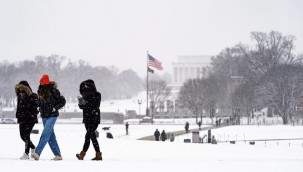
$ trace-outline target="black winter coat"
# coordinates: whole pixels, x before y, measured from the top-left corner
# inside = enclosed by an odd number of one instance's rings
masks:
[[[57,84],[55,82],[51,82],[50,93],[50,94],[47,98],[43,98],[40,96],[39,95],[38,104],[40,113],[42,118],[57,117],[59,116],[59,114],[58,110],[62,108],[65,104],[66,102],[65,98],[60,92],[57,88]],[[39,94],[39,90],[41,85],[40,85],[38,91]]]
[[[84,99],[86,103],[84,104],[79,104],[79,108],[83,110],[83,123],[88,124],[100,124],[100,110],[101,98],[101,94],[97,91],[93,91],[89,93],[88,94],[88,95],[82,98]]]
[[[160,136],[160,132],[158,130],[154,132],[154,136],[157,138],[161,137]]]
[[[167,138],[167,136],[165,132],[163,131],[162,130],[161,136],[162,137],[160,137],[162,141],[165,141]]]
[[[21,84],[17,84],[15,87],[15,91],[17,96],[17,107],[16,114],[17,122],[21,124],[27,124],[31,125],[35,123],[38,123],[37,115],[39,113],[37,109],[38,105],[38,98],[37,94],[33,93],[32,92],[30,88],[26,86]]]

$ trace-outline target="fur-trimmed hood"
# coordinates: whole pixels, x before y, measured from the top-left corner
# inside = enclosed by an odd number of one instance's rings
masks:
[[[23,91],[29,96],[33,95],[32,94],[32,92],[30,88],[26,86],[21,84],[17,84],[15,87],[15,92],[17,96],[18,92]]]
[[[50,83],[46,85],[42,85],[40,84],[38,88],[38,91],[37,92],[39,97],[48,97],[50,94],[50,89],[55,88],[53,89],[57,89],[58,87],[58,86],[57,82],[53,81],[50,81]]]
[[[52,87],[57,89],[58,87],[58,86],[57,82],[53,81],[50,81],[50,85],[52,85]]]

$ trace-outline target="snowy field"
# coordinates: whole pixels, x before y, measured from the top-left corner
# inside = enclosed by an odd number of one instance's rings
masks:
[[[303,138],[303,126],[233,126],[212,130],[212,134],[214,134],[219,141],[218,145],[204,144],[183,143],[184,138],[191,138],[191,134],[184,135],[176,138],[176,142],[139,141],[135,139],[152,134],[157,127],[159,130],[172,131],[183,130],[184,125],[130,125],[129,130],[131,136],[125,136],[125,129],[124,125],[100,125],[98,129],[100,133],[99,141],[104,160],[100,162],[89,161],[94,155],[92,144],[83,162],[76,159],[75,154],[80,152],[82,148],[84,140],[85,130],[83,124],[62,124],[58,123],[55,127],[56,134],[63,157],[63,161],[55,162],[50,160],[53,156],[48,146],[46,146],[39,161],[29,160],[18,160],[24,150],[24,145],[19,136],[18,125],[4,124],[0,124],[0,172],[13,171],[41,171],[45,172],[76,171],[139,171],[178,171],[182,172],[205,171],[217,172],[222,171],[242,172],[271,171],[302,171],[303,167],[303,140],[291,141],[260,141],[253,145],[240,141],[252,139]],[[105,126],[111,126],[110,131],[113,135],[115,139],[105,139],[106,132],[100,129]],[[39,139],[40,133],[38,134],[32,134],[32,140],[36,145]],[[34,129],[42,130],[42,124],[37,124]],[[229,144],[229,140],[237,140],[236,144]],[[208,131],[204,131],[199,134],[204,135]]]

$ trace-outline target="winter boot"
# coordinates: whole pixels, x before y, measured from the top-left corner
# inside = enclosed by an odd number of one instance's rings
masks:
[[[22,160],[28,160],[29,158],[28,154],[24,153],[23,154],[20,158]]]
[[[76,154],[76,156],[79,160],[83,160],[86,154],[86,152],[82,151],[81,150],[80,154]]]
[[[91,160],[98,160],[96,161],[101,160],[102,162],[102,153],[100,152],[96,152],[96,157]]]

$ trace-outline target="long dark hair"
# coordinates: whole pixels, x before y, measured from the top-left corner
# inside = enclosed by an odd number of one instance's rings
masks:
[[[39,85],[38,92],[39,97],[42,97],[44,99],[48,98],[50,95],[50,84],[46,84],[44,85]]]

